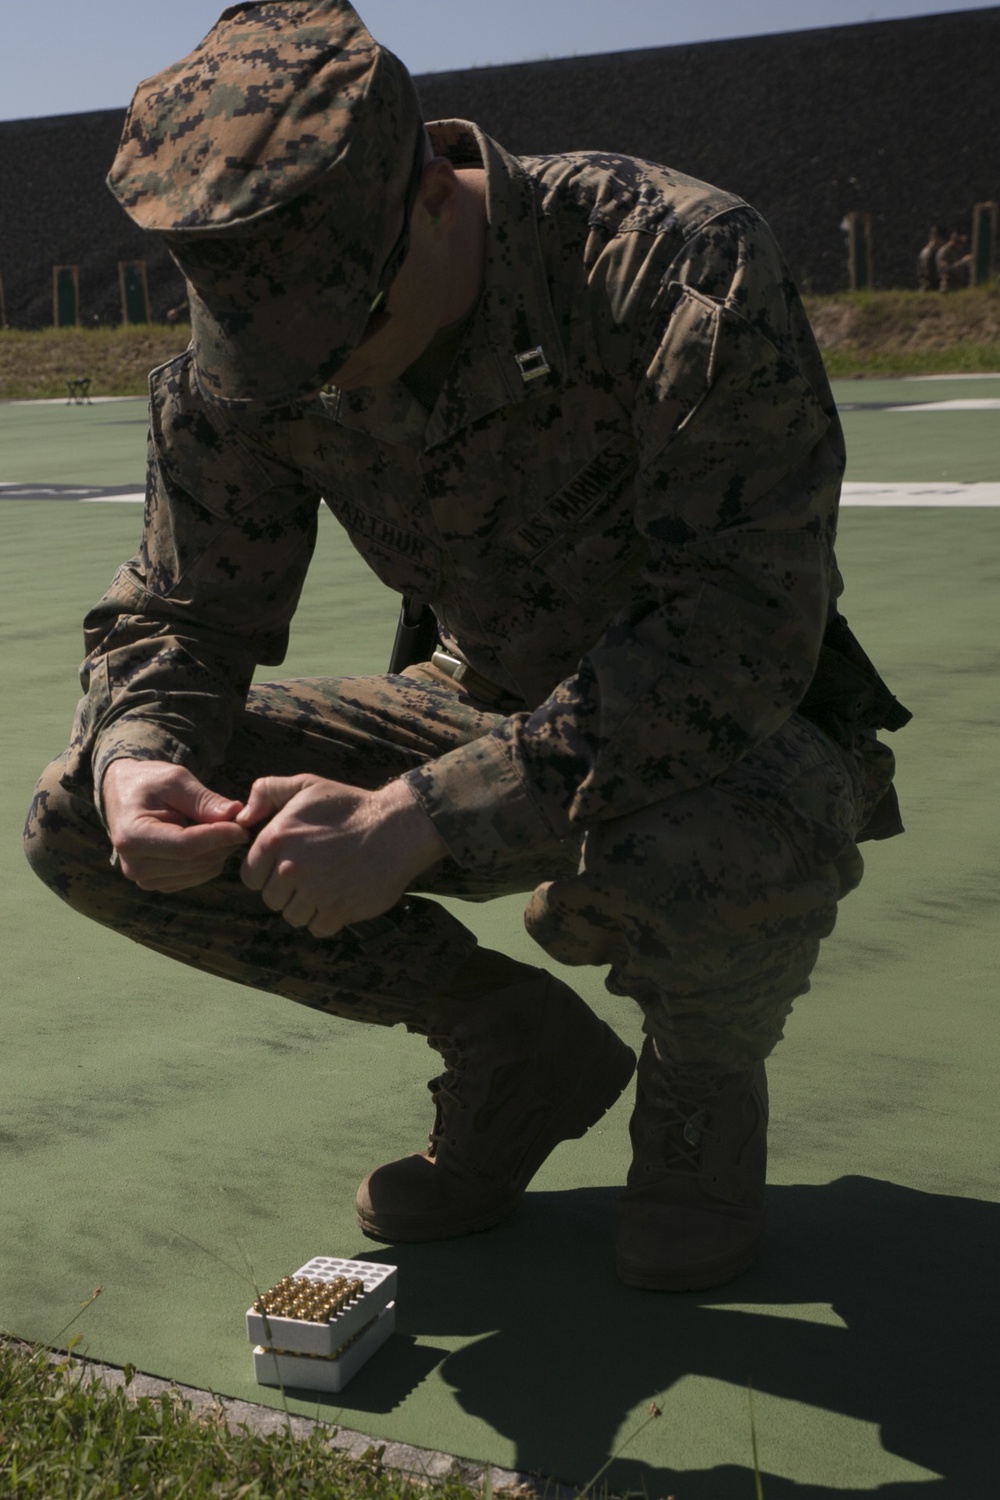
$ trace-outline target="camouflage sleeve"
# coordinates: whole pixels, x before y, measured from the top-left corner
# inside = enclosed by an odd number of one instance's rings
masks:
[[[84,621],[86,656],[80,672],[84,695],[78,707],[70,755],[70,774],[99,788],[105,767],[116,758],[154,759],[182,763],[204,780],[222,759],[236,710],[242,707],[256,664],[280,662],[315,540],[319,499],[298,482],[292,469],[275,460],[265,442],[253,440],[227,413],[213,409],[199,398],[186,355],[152,374],[146,508],[139,554],[119,568],[109,588]]]
[[[822,365],[794,287],[769,231],[752,209],[727,211],[700,231],[666,268],[648,256],[630,279],[610,253],[591,279],[615,315],[605,318],[609,366],[624,322],[632,323],[630,410],[640,453],[635,522],[650,544],[641,601],[622,610],[582,656],[578,669],[533,713],[514,716],[487,742],[453,753],[409,779],[456,859],[473,865],[552,835],[565,836],[710,781],[777,728],[801,699],[815,668],[830,596],[836,512],[844,459],[840,429]]]

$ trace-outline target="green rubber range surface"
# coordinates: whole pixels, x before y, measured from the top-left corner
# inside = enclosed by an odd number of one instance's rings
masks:
[[[97,1285],[103,1293],[73,1327],[91,1357],[278,1407],[282,1394],[256,1385],[242,1317],[253,1293],[318,1255],[379,1259],[399,1266],[398,1331],[337,1397],[289,1397],[290,1409],[365,1433],[583,1485],[616,1453],[602,1481],[613,1491],[712,1500],[754,1495],[746,1381],[750,1378],[766,1500],[848,1495],[986,1500],[998,1493],[992,1421],[998,1389],[998,1025],[1000,505],[1000,379],[840,383],[854,495],[879,484],[894,503],[844,505],[839,549],[850,621],[915,720],[895,738],[906,837],[866,848],[867,878],[843,906],[838,927],[770,1065],[773,1110],[769,1245],[756,1269],[715,1293],[672,1296],[629,1291],[615,1282],[610,1236],[614,1197],[628,1166],[626,1099],[583,1140],[562,1145],[539,1173],[520,1213],[496,1232],[434,1246],[379,1246],[356,1231],[352,1205],[357,1181],[372,1165],[424,1144],[435,1057],[417,1037],[338,1021],[174,965],[76,917],[37,884],[19,854],[19,827],[38,769],[64,746],[76,692],[81,616],[139,537],[145,423],[141,403],[0,406],[0,554],[5,710],[0,721],[2,1048],[0,1052],[0,1328],[53,1343]],[[287,675],[382,670],[397,606],[362,568],[328,516],[292,639]],[[515,899],[462,910],[482,940],[537,962]],[[634,1007],[603,992],[600,974],[574,973],[581,993],[633,1043],[640,1036]],[[905,488],[942,490],[942,503],[900,503]]]

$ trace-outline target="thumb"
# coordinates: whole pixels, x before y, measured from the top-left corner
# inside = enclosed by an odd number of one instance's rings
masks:
[[[234,820],[242,807],[242,803],[237,800],[226,798],[208,788],[193,774],[184,770],[168,789],[166,795],[167,804],[175,811],[197,823],[214,823]]]
[[[224,798],[216,793],[209,793],[198,799],[197,821],[207,823],[226,821],[235,821],[243,806],[240,801]]]
[[[245,805],[235,818],[237,823],[245,827],[251,827],[271,817],[297,795],[310,779],[307,774],[288,777],[265,777],[257,779],[252,785]]]
[[[204,786],[196,778],[192,777],[190,786],[184,789],[181,795],[186,805],[180,809],[198,823],[211,823],[234,820],[244,804],[237,800],[226,798]]]

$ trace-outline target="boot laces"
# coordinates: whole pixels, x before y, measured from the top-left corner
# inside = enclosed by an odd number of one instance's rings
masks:
[[[434,1157],[438,1144],[447,1134],[447,1121],[449,1110],[455,1108],[463,1110],[467,1107],[461,1095],[461,1089],[465,1067],[465,1056],[461,1046],[453,1033],[442,1034],[428,1033],[426,1039],[429,1046],[440,1054],[445,1064],[444,1072],[429,1081],[427,1086],[432,1095],[435,1107],[435,1119],[428,1138],[427,1154]]]
[[[722,1137],[711,1128],[711,1112],[705,1101],[719,1093],[719,1077],[705,1077],[683,1080],[681,1075],[664,1073],[659,1066],[651,1072],[648,1087],[655,1116],[645,1133],[647,1146],[656,1146],[658,1158],[656,1168],[650,1163],[646,1169],[650,1171],[699,1171],[702,1145],[706,1139],[718,1143]]]

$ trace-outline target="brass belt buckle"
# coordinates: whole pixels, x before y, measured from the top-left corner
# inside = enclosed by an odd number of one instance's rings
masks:
[[[440,649],[436,649],[432,654],[431,659],[433,665],[456,682],[461,683],[465,674],[469,671],[468,664]]]
[[[480,674],[467,663],[445,651],[439,649],[432,652],[431,663],[468,692],[472,696],[496,707],[506,695],[505,690]]]

